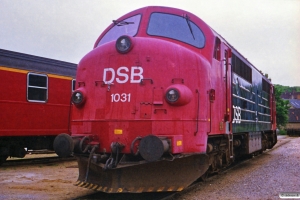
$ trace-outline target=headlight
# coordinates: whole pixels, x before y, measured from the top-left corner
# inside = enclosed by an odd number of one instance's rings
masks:
[[[166,98],[168,102],[172,103],[176,102],[179,98],[179,94],[178,90],[171,88],[173,89],[169,89],[166,93]]]
[[[131,40],[130,37],[126,36],[122,36],[118,38],[116,42],[116,48],[118,52],[123,54],[129,52],[131,50],[132,46],[133,45]]]
[[[72,103],[73,103],[77,106],[79,106],[83,104],[85,100],[85,95],[80,91],[75,91],[72,95],[71,99]]]

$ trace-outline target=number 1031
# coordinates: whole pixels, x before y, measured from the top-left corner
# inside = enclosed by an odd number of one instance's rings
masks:
[[[130,93],[126,94],[127,93],[123,93],[121,94],[117,93],[115,94],[111,94],[111,102],[121,102],[119,101],[124,102],[130,102],[131,93],[130,95]]]

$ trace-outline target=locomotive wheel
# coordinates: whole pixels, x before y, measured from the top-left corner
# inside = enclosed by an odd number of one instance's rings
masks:
[[[1,165],[5,162],[8,157],[9,156],[0,156],[0,165]]]

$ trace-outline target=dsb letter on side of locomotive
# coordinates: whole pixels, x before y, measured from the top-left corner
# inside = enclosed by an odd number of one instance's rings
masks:
[[[57,155],[66,156],[73,152],[77,158],[79,167],[79,176],[76,185],[108,193],[135,192],[180,191],[187,187],[198,178],[209,173],[214,173],[233,163],[236,158],[262,152],[273,147],[277,143],[275,110],[274,87],[268,79],[223,38],[198,17],[186,11],[173,8],[152,6],[138,9],[128,13],[116,20],[104,30],[95,43],[94,48],[84,56],[78,65],[75,90],[72,95],[73,108],[72,112],[71,135],[62,134],[56,137],[54,144]]]

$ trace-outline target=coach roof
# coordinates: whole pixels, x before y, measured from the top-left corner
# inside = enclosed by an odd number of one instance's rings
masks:
[[[77,64],[61,61],[47,58],[21,53],[0,49],[0,66],[22,69],[26,70],[42,72],[61,75],[75,77],[76,73]]]

